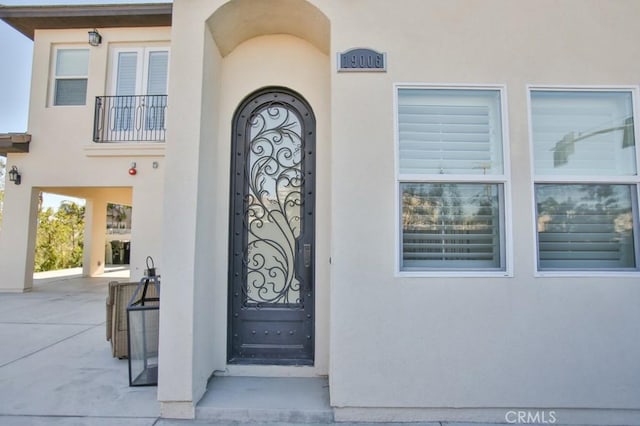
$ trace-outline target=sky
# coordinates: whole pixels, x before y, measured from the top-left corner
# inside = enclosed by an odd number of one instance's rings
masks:
[[[0,106],[0,133],[17,132],[25,132],[28,128],[28,104],[30,89],[31,69],[33,49],[33,42],[29,39],[0,20],[0,65]],[[44,5],[58,5],[65,4],[69,5],[92,4],[143,3],[171,2],[167,0],[106,0],[102,1],[82,0],[0,0],[0,5],[11,6]],[[70,200],[70,197],[61,197],[50,194],[44,197],[44,206],[57,208],[62,200]]]

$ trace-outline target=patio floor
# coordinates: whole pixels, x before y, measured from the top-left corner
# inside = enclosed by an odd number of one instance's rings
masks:
[[[0,293],[0,415],[0,425],[20,426],[25,425],[130,425],[135,426],[205,424],[238,425],[268,422],[272,425],[299,424],[298,420],[307,424],[332,422],[332,413],[328,404],[327,379],[303,379],[217,378],[211,381],[208,392],[198,406],[198,419],[189,421],[161,419],[156,387],[128,387],[128,361],[112,358],[110,345],[105,338],[105,303],[109,280],[128,280],[129,270],[122,268],[108,268],[105,274],[97,278],[83,278],[81,268],[35,274],[33,291],[26,293]]]
[[[82,278],[80,269],[35,274],[33,291],[22,294],[0,294],[0,398],[0,424],[15,425],[30,424],[112,424],[153,425],[159,416],[159,404],[156,399],[156,387],[129,388],[127,360],[112,359],[110,345],[105,338],[105,303],[108,282],[114,280],[127,280],[129,275],[129,269],[114,267],[98,278]],[[86,422],[88,416],[92,418],[91,423]]]
[[[114,267],[98,278],[82,278],[80,269],[35,274],[33,291],[26,294],[0,293],[0,426],[106,426],[125,425],[129,426],[240,425],[268,424],[272,426],[306,424],[311,426],[332,423],[332,411],[329,405],[327,380],[320,378],[297,379],[287,378],[216,377],[209,383],[208,392],[196,407],[196,420],[179,420],[161,419],[156,387],[128,387],[128,361],[112,358],[110,345],[105,338],[105,303],[109,281],[129,279],[128,269]],[[437,423],[412,423],[412,425],[443,426]],[[340,423],[344,426],[362,425],[366,423]]]

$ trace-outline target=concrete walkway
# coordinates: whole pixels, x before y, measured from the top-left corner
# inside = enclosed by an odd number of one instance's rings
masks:
[[[155,387],[133,388],[128,386],[128,361],[112,358],[109,344],[105,339],[105,303],[108,282],[114,280],[127,280],[129,273],[126,269],[111,268],[101,278],[82,278],[80,269],[42,273],[34,275],[34,287],[31,292],[22,294],[0,294],[0,400],[0,425],[123,425],[153,425],[160,416]]]
[[[325,379],[275,379],[216,377],[210,382],[208,391],[196,409],[197,419],[184,421],[160,419],[155,387],[128,387],[128,361],[112,358],[110,345],[105,338],[105,303],[108,281],[128,279],[128,269],[109,268],[107,273],[98,278],[82,278],[80,269],[35,274],[33,292],[21,294],[0,294],[0,426],[121,426],[238,425],[267,424],[277,426],[302,424],[319,426],[332,423],[333,416],[328,401],[328,386]],[[366,425],[362,423],[340,423],[345,426]],[[432,422],[429,426],[443,426]]]

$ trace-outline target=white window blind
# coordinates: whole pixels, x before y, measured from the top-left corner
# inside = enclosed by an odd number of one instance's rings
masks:
[[[88,73],[88,69],[89,49],[58,49],[56,59],[56,77],[63,77],[86,76]]]
[[[500,90],[432,88],[400,88],[398,92],[398,174],[401,209],[400,270],[405,271],[446,271],[490,270],[501,271],[505,269],[504,203],[505,179],[503,162],[501,95]],[[447,181],[446,175],[455,176],[455,181]]]
[[[118,55],[116,85],[116,96],[131,96],[136,95],[137,78],[137,72],[138,54],[135,52],[120,52]]]
[[[57,79],[55,83],[55,93],[54,97],[55,101],[55,105],[84,105],[85,103],[87,86],[87,79]]]
[[[153,51],[149,53],[148,66],[147,91],[147,95],[165,95],[167,91],[168,61],[168,51]]]
[[[145,126],[147,130],[163,129],[165,125],[166,103],[167,97],[158,95],[165,95],[167,91],[168,63],[168,51],[150,51],[148,58],[147,94],[152,96],[148,96],[145,120]]]
[[[70,105],[85,105],[86,101],[89,49],[56,49],[56,56],[54,76],[53,101],[53,105],[59,106]]]
[[[137,101],[135,97],[138,80],[138,52],[119,52],[117,57],[116,92],[117,97],[114,103],[113,120],[113,130],[121,132],[128,132],[133,131],[136,127],[136,119]]]
[[[399,152],[400,173],[407,174],[477,174],[494,175],[503,173],[502,156],[501,117],[499,92],[478,90],[406,89],[400,89],[398,104]]]

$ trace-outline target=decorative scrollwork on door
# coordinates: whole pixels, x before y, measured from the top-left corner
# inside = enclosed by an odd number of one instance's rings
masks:
[[[296,244],[301,232],[301,214],[303,202],[304,171],[302,166],[304,154],[301,119],[285,103],[271,102],[253,113],[248,122],[246,151],[247,159],[245,173],[248,188],[245,198],[245,228],[248,236],[244,256],[246,283],[243,289],[245,305],[280,304],[302,304],[300,284],[295,272]]]
[[[316,121],[311,107],[301,95],[289,89],[281,87],[267,87],[250,94],[239,105],[233,117],[231,176],[229,262],[229,299],[228,362],[235,364],[313,365],[314,356],[315,304],[314,300],[315,276],[314,250],[315,236],[315,171]]]

